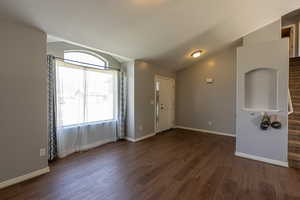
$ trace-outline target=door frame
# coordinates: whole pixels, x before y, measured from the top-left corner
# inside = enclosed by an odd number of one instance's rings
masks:
[[[173,118],[172,128],[175,127],[175,99],[176,101],[175,92],[175,86],[176,82],[174,78],[165,76],[157,75],[155,75],[154,78],[154,95],[155,93],[154,100],[154,134],[156,134],[160,131],[157,130],[157,118],[156,114],[157,110],[157,97],[156,84],[157,80],[162,79],[167,80],[171,80],[173,84],[173,100],[173,114],[172,118]]]
[[[298,28],[297,31],[298,29],[298,41],[297,39],[298,46],[298,50],[297,55],[294,56],[297,57],[300,55],[300,22],[299,20],[297,24]]]
[[[282,26],[281,30],[289,28],[293,31],[293,50],[292,55],[293,53],[292,57],[295,57],[296,55],[296,44],[295,46],[296,42],[296,25],[294,24],[290,24],[292,25]],[[290,43],[290,40],[289,41]]]

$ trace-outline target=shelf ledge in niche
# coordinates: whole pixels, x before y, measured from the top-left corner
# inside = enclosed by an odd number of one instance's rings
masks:
[[[249,112],[267,112],[276,113],[281,111],[277,109],[261,109],[247,108],[243,108],[242,110]]]

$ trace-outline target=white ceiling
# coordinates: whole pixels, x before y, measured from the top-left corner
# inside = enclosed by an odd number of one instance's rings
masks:
[[[158,63],[168,68],[176,70],[189,65],[196,61],[189,56],[192,51],[199,48],[205,50],[207,55],[223,47],[249,33],[279,18],[285,14],[300,7],[300,0],[85,0],[0,0],[0,16],[13,18],[39,28],[51,35],[91,47],[134,59],[143,59]]]

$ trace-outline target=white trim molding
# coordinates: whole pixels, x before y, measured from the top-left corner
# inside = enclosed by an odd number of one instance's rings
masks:
[[[134,138],[126,137],[125,139],[131,142],[138,142],[142,140],[144,140],[148,138],[152,137],[156,135],[156,133],[152,133],[150,134],[149,134],[145,136],[135,139]]]
[[[212,134],[226,136],[233,137],[237,137],[233,134],[220,132],[216,131],[201,129],[187,127],[181,126],[175,126],[175,128],[183,129],[188,130],[195,131],[199,132]]]
[[[292,57],[297,57],[296,54],[296,44],[295,46],[296,42],[296,24],[292,24],[290,25],[284,26],[281,28],[281,32],[283,29],[289,28],[292,29],[293,33],[293,50],[292,54],[293,53]],[[290,46],[289,47],[290,49]]]
[[[280,166],[284,167],[288,167],[288,162],[287,162],[276,160],[271,159],[263,157],[252,155],[240,152],[235,152],[235,156],[241,157],[244,158],[253,160],[258,161],[259,161],[271,164]]]
[[[172,114],[172,128],[174,127],[175,123],[175,104],[176,98],[175,100],[176,94],[175,88],[176,84],[176,80],[174,78],[165,76],[158,75],[156,74],[154,78],[154,92],[155,96],[154,101],[154,132],[157,133],[158,133],[163,130],[158,130],[157,110],[157,91],[156,84],[159,79],[168,80],[170,80],[172,83],[172,92],[171,96],[172,100],[172,106],[171,104],[172,110],[171,108]]]
[[[125,137],[125,140],[132,142],[136,142],[134,141],[136,140],[130,137]]]
[[[47,168],[40,169],[30,173],[14,178],[4,181],[0,183],[0,189],[2,189],[9,186],[22,182],[26,180],[28,180],[36,177],[47,173],[50,172],[50,168],[49,167],[45,167]]]

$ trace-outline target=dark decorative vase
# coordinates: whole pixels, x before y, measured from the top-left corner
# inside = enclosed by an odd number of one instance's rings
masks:
[[[271,123],[270,121],[270,117],[265,113],[262,118],[261,122],[260,127],[262,130],[266,130],[270,127]]]
[[[277,115],[274,115],[270,117],[271,127],[275,129],[280,129],[282,125]]]

